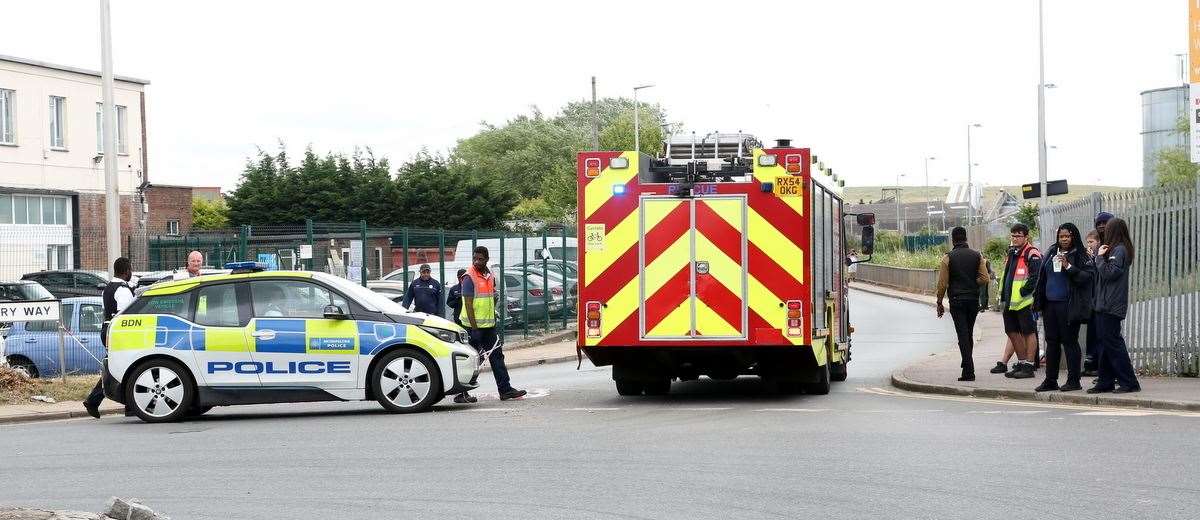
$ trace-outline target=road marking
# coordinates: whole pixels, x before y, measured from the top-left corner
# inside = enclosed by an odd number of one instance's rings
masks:
[[[718,411],[725,411],[733,409],[732,407],[686,407],[684,408],[663,408],[662,411],[684,411],[695,412]]]
[[[547,397],[550,393],[549,389],[539,388],[537,389],[528,389],[526,395],[516,399],[518,400],[533,399]],[[500,400],[498,393],[486,392],[472,394],[480,400]]]
[[[756,409],[751,411],[756,412],[825,412],[830,410],[828,409],[820,409],[798,408],[764,408],[762,409]]]
[[[972,414],[1030,414],[1049,413],[1051,410],[988,410],[986,411],[972,410],[965,413]]]
[[[1157,412],[1133,410],[1106,410],[1104,411],[1091,411],[1075,413],[1071,415],[1084,416],[1140,416],[1155,415]]]
[[[858,391],[871,394],[914,399],[929,399],[979,404],[984,403],[1005,406],[1043,408],[1066,410],[1075,410],[1083,412],[1136,412],[1140,414],[1149,415],[1189,417],[1200,417],[1200,413],[1183,411],[1165,410],[1134,410],[1119,407],[1026,401],[985,398],[966,396],[956,396],[933,394],[921,394],[877,387],[857,387]]]
[[[622,409],[620,408],[568,408],[564,411],[585,411],[589,412],[598,411],[617,411]]]

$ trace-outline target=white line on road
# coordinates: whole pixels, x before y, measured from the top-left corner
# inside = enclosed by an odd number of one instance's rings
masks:
[[[1071,415],[1088,416],[1140,416],[1155,415],[1157,412],[1130,410],[1105,410],[1103,411],[1095,411],[1079,412]]]
[[[762,409],[756,409],[751,411],[756,412],[825,412],[830,410],[828,409],[820,409],[798,408],[764,408]]]
[[[595,411],[617,411],[622,409],[620,408],[566,408],[565,411],[586,411],[590,412]]]
[[[1158,415],[1186,417],[1200,417],[1200,413],[1193,412],[1166,410],[1132,410],[1120,408],[1070,404],[1066,403],[1054,403],[1027,401],[1020,401],[963,396],[955,396],[932,394],[921,394],[877,387],[858,387],[858,391],[879,395],[916,399],[928,399],[980,404],[982,403],[1005,406],[1043,408],[1089,412],[1105,411],[1112,412],[1135,412],[1146,415]]]
[[[734,409],[731,407],[685,407],[683,408],[663,408],[662,411],[683,411],[696,412],[719,411],[724,411]]]
[[[972,414],[1030,414],[1049,413],[1051,410],[988,410],[986,411],[972,410],[965,413]]]

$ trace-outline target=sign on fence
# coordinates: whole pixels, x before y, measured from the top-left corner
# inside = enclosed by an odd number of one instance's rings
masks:
[[[52,321],[60,321],[60,302],[56,300],[39,300],[41,301],[17,302],[6,302],[0,303],[0,322]]]

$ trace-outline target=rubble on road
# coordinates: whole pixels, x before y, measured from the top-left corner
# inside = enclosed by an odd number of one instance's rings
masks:
[[[108,502],[105,513],[98,513],[64,510],[54,510],[34,508],[0,508],[0,520],[170,520],[167,516],[155,512],[150,508],[142,504],[136,499],[124,499],[117,497],[112,497]]]

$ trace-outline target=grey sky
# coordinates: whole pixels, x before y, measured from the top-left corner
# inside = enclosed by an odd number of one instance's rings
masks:
[[[148,104],[149,158],[153,182],[232,186],[256,145],[273,151],[282,138],[295,153],[310,142],[320,152],[368,145],[397,164],[424,146],[441,151],[477,130],[479,121],[501,122],[535,105],[550,114],[567,101],[589,96],[589,76],[597,74],[601,95],[628,95],[635,84],[654,83],[641,97],[664,105],[672,118],[699,132],[745,129],[767,140],[785,136],[811,148],[852,185],[894,183],[897,172],[909,173],[904,184],[923,184],[922,157],[932,155],[930,182],[966,180],[965,125],[972,120],[985,125],[973,133],[977,172],[989,185],[1036,181],[1036,2],[1032,0],[840,0],[776,2],[429,2],[301,1],[273,2],[112,0],[116,73],[149,79]],[[1048,94],[1049,177],[1081,182],[1137,186],[1141,181],[1140,91],[1178,84],[1174,54],[1187,51],[1186,0],[1046,0],[1046,81],[1060,86]],[[0,53],[89,68],[99,68],[97,1],[42,0],[6,4]]]

